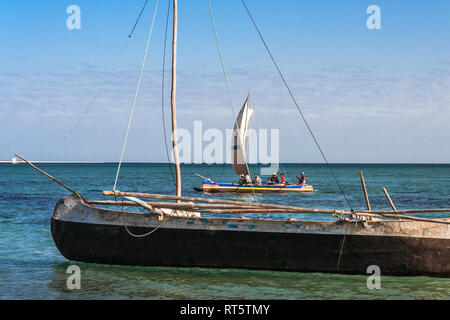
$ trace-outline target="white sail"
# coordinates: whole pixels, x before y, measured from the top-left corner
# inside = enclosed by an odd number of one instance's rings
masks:
[[[245,175],[250,175],[247,168],[246,161],[245,146],[245,142],[247,134],[248,125],[253,114],[255,109],[249,109],[248,102],[249,98],[248,96],[245,102],[237,117],[234,127],[232,139],[232,150],[231,148],[232,165],[234,172],[238,175],[244,174]]]

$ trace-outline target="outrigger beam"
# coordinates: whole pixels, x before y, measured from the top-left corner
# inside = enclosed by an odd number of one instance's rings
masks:
[[[80,194],[69,187],[59,180],[55,178],[41,169],[40,169],[34,165],[29,161],[22,157],[16,154],[14,155],[19,158],[25,162],[33,168],[42,174],[46,176],[60,185],[77,196],[80,200],[84,202],[84,201]]]
[[[357,210],[357,211],[333,209],[308,208],[304,208],[293,206],[285,206],[281,205],[250,202],[237,201],[221,199],[214,199],[194,197],[180,197],[169,195],[142,193],[114,191],[103,191],[103,195],[110,196],[128,196],[144,198],[159,199],[212,203],[221,203],[241,206],[241,208],[231,212],[226,212],[236,214],[243,213],[260,212],[265,212],[269,213],[270,209],[282,213],[305,213],[309,214],[320,213],[330,214],[351,215],[376,215],[388,218],[403,218],[400,214],[411,213],[442,212],[450,212],[450,208],[440,209],[424,209],[410,210],[388,211],[379,211]],[[426,219],[426,221],[443,222],[441,223],[450,224],[450,221],[435,219]],[[426,218],[412,217],[404,217],[405,219],[416,220],[422,220]],[[185,205],[195,208],[196,204],[186,204]]]

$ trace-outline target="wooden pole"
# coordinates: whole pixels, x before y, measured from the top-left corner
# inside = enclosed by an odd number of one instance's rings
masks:
[[[177,132],[176,109],[176,74],[177,52],[177,0],[173,0],[173,29],[172,52],[172,76],[171,99],[171,105],[172,127],[172,137],[174,158],[176,175],[176,195],[181,197],[181,173],[177,142]]]
[[[298,210],[299,207],[253,202],[238,201],[222,199],[216,199],[196,197],[187,197],[183,196],[179,197],[171,195],[155,194],[117,191],[103,191],[102,194],[106,196],[127,196],[156,199],[176,200],[209,203],[221,203],[263,208],[276,208]],[[396,211],[398,212],[383,210],[378,211],[360,210],[356,211],[362,213],[387,214],[398,214],[413,213],[450,212],[450,208],[437,208],[435,209],[423,209],[401,210]],[[350,213],[350,210],[321,209],[300,208],[312,213],[317,213],[321,212],[326,213],[333,213],[337,211],[340,213]]]
[[[209,178],[203,176],[197,173],[193,173],[196,175],[200,177],[213,183],[215,182]]]
[[[209,211],[219,209],[238,210],[244,212],[253,212],[260,213],[258,212],[277,213],[301,213],[324,214],[329,214],[335,210],[323,210],[313,211],[316,209],[292,208],[287,209],[282,207],[280,208],[255,207],[249,206],[232,205],[220,204],[204,204],[196,203],[152,202],[144,202],[152,207],[159,208],[181,209],[190,210],[207,210]],[[90,204],[95,205],[114,205],[135,206],[136,202],[117,200],[96,200],[87,202]],[[344,212],[338,210],[340,214],[352,214],[351,210]]]
[[[371,210],[373,211],[365,210],[357,210],[358,213],[363,213],[384,214],[401,214],[422,213],[443,213],[450,212],[450,208],[436,208],[434,209],[419,209],[399,210],[394,211],[390,210]]]
[[[396,208],[387,191],[385,187],[382,188],[382,189],[384,193],[392,208],[394,212],[397,212]]]
[[[25,162],[29,165],[36,170],[49,178],[63,187],[74,194],[84,203],[84,201],[80,194],[77,192],[73,190],[60,181],[44,171],[40,169],[34,165],[29,161],[22,157],[16,154],[14,155],[19,158]]]
[[[236,206],[203,205],[198,204],[178,203],[169,203],[147,202],[151,207],[158,208],[163,208],[210,214],[230,215],[243,214],[271,214],[275,213],[294,214],[319,214],[324,213],[329,214],[329,212],[313,212],[300,208],[297,210],[292,210],[269,208],[252,208],[246,207],[236,208]],[[400,219],[419,221],[437,223],[450,224],[450,221],[435,219],[431,219],[416,217],[405,216],[397,214],[381,214],[354,212],[339,212],[339,214],[348,215],[356,214],[358,216],[366,217],[370,218],[375,217],[395,218]],[[107,201],[101,200],[96,200],[94,201],[86,201],[90,205],[103,205],[107,206],[110,205],[132,207],[142,206],[132,201],[115,201],[111,200]]]
[[[366,188],[365,182],[362,171],[359,171],[361,181],[364,194],[365,200],[367,207],[368,210],[371,211],[371,208],[369,200],[368,195]]]
[[[197,202],[214,203],[222,203],[253,207],[260,208],[271,208],[289,210],[289,209],[296,210],[302,209],[306,212],[315,213],[327,213],[331,214],[337,211],[340,213],[351,213],[350,210],[323,209],[309,209],[301,208],[293,206],[286,206],[280,205],[251,202],[237,201],[221,199],[213,199],[194,197],[188,197],[168,195],[154,194],[143,193],[127,192],[122,192],[117,190],[115,191],[102,191],[103,195],[110,196],[127,196],[145,198],[159,199],[176,200]]]

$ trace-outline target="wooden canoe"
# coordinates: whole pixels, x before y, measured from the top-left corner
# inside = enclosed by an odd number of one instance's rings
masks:
[[[305,184],[273,184],[253,185],[245,184],[223,183],[218,183],[205,180],[202,185],[203,191],[207,193],[269,193],[301,192],[313,192],[314,190],[313,186]]]
[[[339,221],[307,221],[288,219],[281,220],[234,217],[193,217],[165,216],[161,222],[157,214],[122,211],[119,207],[114,210],[87,205],[76,196],[67,196],[57,202],[51,222],[52,235],[57,248],[67,259],[75,261],[108,264],[152,266],[239,268],[310,272],[324,272],[358,274],[366,275],[367,268],[372,265],[379,266],[382,275],[424,275],[450,277],[450,225],[418,221],[394,220],[377,220],[361,223]],[[143,237],[135,237],[143,234],[149,234]]]

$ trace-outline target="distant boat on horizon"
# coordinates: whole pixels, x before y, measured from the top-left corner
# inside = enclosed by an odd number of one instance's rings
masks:
[[[235,121],[234,129],[232,134],[231,157],[231,161],[233,170],[240,179],[239,183],[222,183],[216,182],[211,179],[207,178],[203,181],[201,190],[206,193],[268,193],[301,192],[314,192],[313,186],[306,184],[306,182],[291,184],[284,182],[269,182],[265,183],[254,181],[252,182],[249,168],[246,161],[249,142],[250,138],[248,132],[250,120],[254,117],[256,106],[249,108],[249,99],[250,95],[248,95]],[[273,175],[277,175],[276,171]]]

